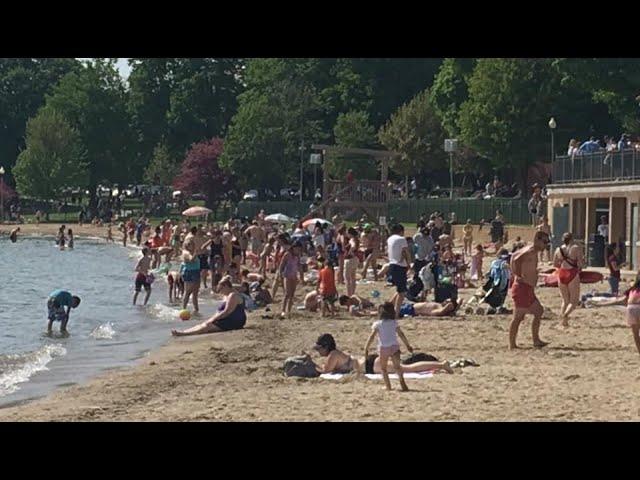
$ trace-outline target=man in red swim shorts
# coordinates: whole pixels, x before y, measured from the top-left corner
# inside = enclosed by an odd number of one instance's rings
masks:
[[[548,344],[539,338],[539,330],[543,309],[534,292],[538,277],[537,265],[539,253],[546,249],[550,241],[548,234],[539,230],[534,237],[533,244],[517,251],[513,256],[511,262],[511,268],[514,280],[511,293],[514,304],[514,315],[509,328],[509,349],[518,349],[516,342],[519,326],[526,314],[532,314],[534,318],[532,324],[532,334],[534,347],[541,348]]]

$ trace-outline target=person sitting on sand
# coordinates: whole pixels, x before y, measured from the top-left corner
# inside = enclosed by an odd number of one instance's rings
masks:
[[[326,357],[324,364],[316,367],[319,373],[332,373],[345,374],[353,372],[359,372],[369,374],[377,373],[378,374],[382,373],[381,363],[378,355],[370,355],[358,358],[350,355],[337,349],[336,343],[334,337],[330,334],[324,334],[319,336],[313,348],[323,357]],[[421,361],[408,364],[401,364],[402,373],[418,373],[444,371],[448,373],[453,373],[453,370],[447,361],[440,362],[430,361]],[[388,373],[396,373],[394,365],[389,365],[387,369]]]
[[[69,320],[70,310],[78,307],[81,301],[79,297],[70,295],[72,294],[67,291],[61,290],[57,290],[49,294],[47,303],[48,313],[48,321],[49,319],[47,330],[48,334],[51,335],[53,322],[57,321],[61,321],[60,332],[62,334],[68,334],[66,327]],[[64,307],[67,307],[66,312]]]
[[[247,319],[242,295],[234,290],[231,278],[227,275],[218,284],[217,291],[226,297],[218,309],[218,312],[206,321],[184,331],[172,330],[172,335],[177,336],[186,336],[203,334],[242,329],[245,325]]]
[[[370,316],[376,314],[377,310],[372,310],[376,308],[372,302],[357,295],[347,296],[348,295],[343,295],[339,297],[339,304],[342,306],[346,306],[350,314],[355,317]]]
[[[415,317],[433,317],[450,316],[454,314],[459,305],[456,301],[449,299],[441,303],[433,302],[403,303],[400,309],[400,317],[404,317],[408,316]]]

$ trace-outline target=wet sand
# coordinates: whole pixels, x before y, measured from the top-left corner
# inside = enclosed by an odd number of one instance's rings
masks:
[[[0,421],[116,421],[195,421],[202,420],[289,421],[363,420],[367,421],[426,420],[514,421],[521,420],[640,420],[640,358],[620,307],[577,310],[568,329],[561,328],[555,313],[560,307],[560,295],[556,288],[537,288],[539,298],[549,310],[542,321],[541,337],[551,345],[541,350],[531,347],[530,316],[522,324],[518,343],[523,349],[513,352],[507,349],[509,316],[463,316],[441,319],[403,319],[400,324],[414,347],[443,359],[474,358],[481,366],[461,369],[454,375],[438,374],[427,380],[408,380],[411,392],[399,393],[397,380],[391,393],[384,390],[383,383],[351,375],[339,382],[316,379],[283,378],[281,369],[285,357],[309,350],[320,333],[333,333],[340,349],[360,356],[370,330],[371,320],[342,316],[328,319],[298,311],[285,321],[262,319],[263,311],[251,314],[245,330],[175,339],[139,362],[135,367],[109,372],[82,385],[62,389],[41,400],[0,410]],[[384,298],[392,297],[393,289],[380,284],[358,285],[358,293],[368,296],[373,289],[378,289]],[[75,233],[95,236],[96,228],[73,226]],[[608,289],[607,283],[583,286],[583,291]],[[55,233],[57,226],[51,225],[32,233]],[[310,287],[298,289],[299,304]],[[461,290],[460,297],[468,298],[473,290]]]

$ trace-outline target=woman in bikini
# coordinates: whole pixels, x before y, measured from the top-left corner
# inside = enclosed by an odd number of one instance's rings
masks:
[[[562,326],[569,327],[568,321],[570,313],[579,306],[580,300],[580,271],[583,265],[583,256],[580,246],[573,242],[573,238],[571,233],[565,233],[563,236],[563,244],[556,251],[554,257],[554,265],[557,269],[558,285],[562,298],[561,313]]]
[[[345,374],[353,372],[358,372],[370,374],[382,372],[378,355],[368,355],[366,359],[363,357],[358,358],[350,355],[337,349],[336,343],[334,337],[330,334],[323,334],[317,339],[316,344],[313,348],[323,357],[326,357],[324,364],[316,366],[319,373],[332,373]],[[450,366],[449,362],[420,361],[401,366],[403,373],[418,373],[431,371],[436,372],[441,370],[453,374],[453,370]],[[394,365],[390,364],[387,368],[388,373],[395,373]]]

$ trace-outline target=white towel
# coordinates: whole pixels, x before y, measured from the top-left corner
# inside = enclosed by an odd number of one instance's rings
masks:
[[[427,372],[423,373],[406,373],[403,375],[405,379],[424,379],[429,378],[433,376],[433,372]],[[320,378],[331,380],[339,380],[343,378],[346,374],[321,374]],[[368,379],[375,380],[382,380],[383,378],[382,374],[367,374],[365,375]],[[388,375],[392,379],[398,379],[398,375],[394,373]]]

